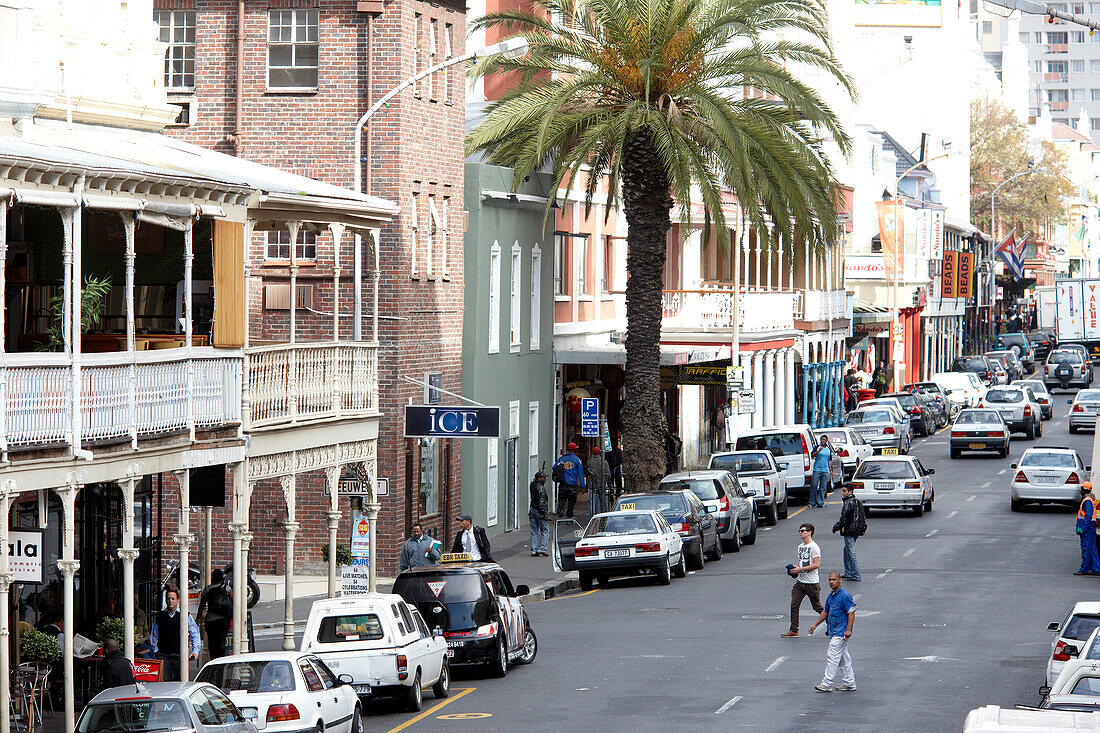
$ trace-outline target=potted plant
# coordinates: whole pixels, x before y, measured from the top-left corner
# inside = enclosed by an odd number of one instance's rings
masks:
[[[19,653],[22,660],[48,663],[60,657],[61,653],[60,645],[56,639],[47,634],[33,629],[23,630],[20,640]]]
[[[112,285],[110,276],[101,278],[91,277],[86,278],[81,294],[81,334],[99,323],[105,312]],[[49,301],[51,322],[46,331],[47,342],[38,345],[37,350],[53,352],[60,351],[64,345],[64,336],[62,332],[64,300],[62,296],[56,296]]]
[[[113,638],[121,642],[124,635],[125,628],[123,619],[109,616],[104,616],[96,625],[95,631],[97,639],[101,645],[109,638]]]
[[[350,549],[345,545],[341,543],[336,543],[336,562],[338,566],[347,565],[351,564],[352,557]],[[325,542],[322,546],[322,559],[327,562],[329,554],[329,544]]]

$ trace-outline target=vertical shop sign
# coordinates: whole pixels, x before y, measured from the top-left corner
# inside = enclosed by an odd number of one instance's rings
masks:
[[[958,297],[958,257],[959,253],[954,251],[944,252],[943,258],[942,277],[942,297],[953,299]]]

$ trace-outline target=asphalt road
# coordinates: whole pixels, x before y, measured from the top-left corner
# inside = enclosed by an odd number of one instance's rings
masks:
[[[828,531],[839,514],[839,494],[832,494],[826,509],[801,509],[775,527],[760,532],[757,543],[665,588],[646,580],[618,581],[612,587],[533,604],[528,608],[541,648],[532,666],[511,668],[505,679],[483,679],[478,672],[456,673],[450,699],[437,701],[426,695],[424,712],[414,716],[384,702],[372,707],[366,730],[558,731],[564,728],[613,731],[724,730],[743,727],[767,731],[960,731],[967,711],[984,704],[1036,703],[1051,639],[1046,623],[1061,619],[1074,601],[1100,598],[1098,579],[1071,575],[1080,562],[1072,510],[1047,508],[1012,514],[1009,507],[1010,466],[1032,442],[1014,438],[1009,459],[979,456],[950,459],[945,432],[917,441],[912,452],[935,470],[935,510],[919,518],[899,513],[871,513],[868,533],[857,546],[864,582],[845,584],[860,605],[851,646],[858,686],[856,692],[819,694],[812,689],[821,679],[827,642],[822,628],[812,637],[805,635],[814,615],[805,601],[797,640],[778,637],[788,626],[790,586],[782,566],[794,560],[799,522],[814,522],[825,569],[842,569],[842,540]],[[1074,447],[1091,464],[1092,434],[1069,435],[1065,422],[1068,394],[1058,393],[1054,419],[1044,424],[1044,437],[1033,443]]]

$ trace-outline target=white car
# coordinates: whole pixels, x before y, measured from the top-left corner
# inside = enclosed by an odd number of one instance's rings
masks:
[[[1092,713],[1026,708],[1008,708],[995,705],[988,705],[970,711],[965,718],[963,733],[1067,733],[1091,730],[1100,730],[1100,718],[1094,719]]]
[[[316,655],[300,652],[271,651],[227,656],[210,661],[199,671],[196,681],[209,683],[221,689],[247,718],[253,721],[257,729],[269,733],[307,730],[334,733],[359,733],[363,730],[362,709],[358,695],[349,683],[351,678],[339,679]]]
[[[1048,420],[1052,419],[1053,413],[1053,397],[1048,391],[1043,381],[1039,379],[1019,379],[1012,382],[1009,386],[1025,386],[1030,387],[1035,398],[1041,409],[1041,415],[1043,420]]]
[[[1029,441],[1042,434],[1041,410],[1030,387],[991,387],[978,406],[997,411],[1011,431],[1024,434]]]
[[[825,435],[829,438],[830,444],[841,460],[846,480],[850,479],[861,461],[872,456],[874,452],[873,448],[854,428],[844,427],[813,430],[816,438]]]
[[[969,372],[941,372],[932,375],[931,380],[941,387],[949,400],[960,408],[975,407],[985,392],[985,388],[976,374]]]
[[[863,502],[866,509],[912,509],[917,517],[927,511],[931,511],[934,499],[934,488],[930,477],[935,473],[935,469],[926,469],[918,458],[911,456],[880,456],[862,461],[851,483],[854,495]]]
[[[626,510],[602,513],[593,517],[575,547],[574,556],[582,589],[590,589],[594,579],[604,586],[610,577],[643,574],[655,574],[660,584],[668,585],[673,577],[686,577],[687,569],[682,540],[659,512]]]
[[[1064,665],[1072,658],[1065,648],[1067,645],[1080,647],[1100,625],[1100,602],[1077,602],[1062,623],[1052,621],[1047,628],[1056,634],[1051,646],[1051,657],[1046,666],[1046,684],[1052,685],[1061,672]]]
[[[1011,468],[1016,471],[1011,487],[1011,511],[1021,511],[1025,503],[1053,503],[1066,504],[1076,508],[1080,499],[1080,487],[1082,482],[1088,479],[1091,466],[1085,465],[1077,451],[1068,448],[1044,447],[1031,447],[1026,450],[1018,463],[1011,464]]]
[[[775,525],[778,519],[785,519],[788,514],[788,502],[785,479],[769,450],[737,451],[713,453],[707,468],[728,470],[735,475],[746,492],[753,492],[752,497],[759,514],[763,515],[768,525]]]
[[[1074,433],[1081,429],[1094,429],[1098,412],[1100,412],[1100,389],[1081,389],[1069,403],[1071,405],[1068,416],[1069,432]]]

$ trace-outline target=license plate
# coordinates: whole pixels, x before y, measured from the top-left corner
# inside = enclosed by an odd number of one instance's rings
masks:
[[[985,443],[970,443],[969,446],[970,449],[984,449],[986,445]]]
[[[451,648],[462,647],[465,642],[461,640],[448,640],[448,647]]]
[[[358,694],[369,694],[371,691],[371,686],[368,684],[353,684],[353,690]]]
[[[630,557],[630,551],[625,549],[617,549],[613,550],[605,550],[603,555],[607,558],[626,557]]]
[[[1056,477],[1039,476],[1034,479],[1034,483],[1039,484],[1055,484],[1059,483],[1059,479]]]
[[[242,715],[245,719],[252,720],[256,720],[258,716],[257,708],[239,708]]]
[[[883,455],[898,455],[898,448],[885,448],[881,450]]]
[[[894,488],[893,484],[889,482],[874,482],[874,489],[882,491],[884,490],[888,491]]]
[[[449,658],[453,658],[454,656],[454,649],[452,648],[448,648],[446,652],[446,656]]]

